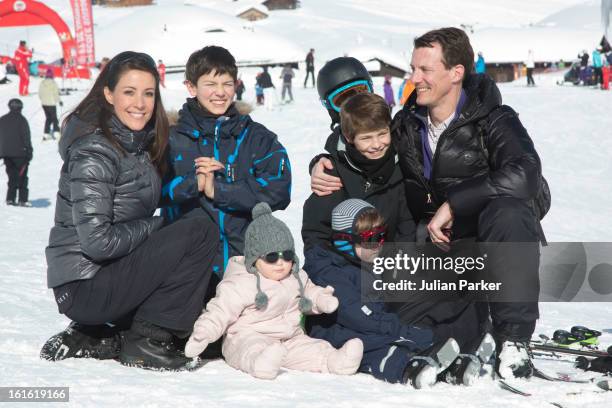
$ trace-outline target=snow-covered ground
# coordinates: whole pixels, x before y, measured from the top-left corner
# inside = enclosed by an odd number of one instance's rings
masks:
[[[255,380],[217,360],[192,373],[157,373],[123,367],[113,361],[73,360],[51,363],[38,359],[39,349],[47,338],[65,327],[69,321],[59,314],[47,285],[44,252],[53,218],[60,163],[56,142],[41,142],[44,116],[36,94],[24,98],[24,113],[30,122],[35,156],[30,168],[30,196],[35,208],[6,207],[0,200],[0,369],[0,386],[70,386],[72,406],[242,406],[429,407],[540,407],[554,401],[566,407],[612,407],[612,394],[584,392],[576,396],[568,393],[595,389],[594,385],[551,383],[538,380],[510,382],[535,395],[526,398],[499,389],[488,377],[469,388],[438,384],[433,389],[416,391],[403,386],[383,383],[365,374],[347,377],[286,371],[275,381]],[[612,167],[609,156],[612,152],[612,92],[554,84],[559,75],[536,75],[537,88],[527,88],[522,80],[499,85],[505,102],[516,110],[535,143],[552,190],[553,205],[543,224],[549,241],[612,241],[612,210],[609,205],[612,188]],[[316,46],[318,62],[358,46],[380,46],[408,50],[413,33],[420,33],[431,27],[468,22],[495,27],[516,27],[541,20],[560,9],[582,3],[578,0],[506,1],[472,0],[454,8],[455,0],[401,2],[389,0],[372,1],[360,0],[303,0],[298,14],[303,24],[290,11],[275,12],[260,24],[271,32],[282,33],[304,49]],[[329,118],[317,100],[316,90],[300,87],[303,71],[298,71],[294,88],[295,104],[279,106],[273,112],[257,108],[251,115],[277,134],[289,152],[293,173],[292,203],[287,210],[276,214],[289,224],[301,253],[300,229],[303,203],[309,194],[308,162],[322,148],[329,132]],[[602,344],[612,344],[612,303],[543,303],[536,333],[552,334],[555,329],[580,324],[603,330]],[[162,95],[167,109],[179,109],[186,95],[181,74],[169,75]],[[13,84],[0,86],[0,115],[5,113],[8,100],[17,94],[17,78],[12,75]],[[63,98],[65,111],[76,105],[92,83],[84,81],[69,84],[82,90]],[[112,22],[132,11],[95,8],[100,24]],[[549,372],[573,372],[570,363],[539,362]],[[240,71],[247,86],[246,99],[252,102],[254,69]],[[62,15],[69,13],[68,1],[52,0],[47,3],[58,6]],[[0,53],[4,53],[7,29],[0,29]],[[0,168],[0,195],[5,193],[6,175]],[[120,43],[124,48],[139,49],[125,37]],[[374,78],[376,91],[382,94],[382,79]],[[36,92],[39,79],[33,79],[29,89]],[[272,70],[272,78],[277,82],[280,70]],[[201,1],[205,5],[230,1]],[[177,1],[159,0],[160,4],[173,4]]]

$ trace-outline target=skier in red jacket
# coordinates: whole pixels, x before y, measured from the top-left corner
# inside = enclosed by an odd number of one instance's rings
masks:
[[[32,50],[28,49],[26,45],[26,41],[22,40],[19,44],[19,46],[16,50],[14,56],[14,61],[16,69],[20,79],[19,86],[19,93],[21,96],[25,96],[29,94],[28,88],[29,84],[29,62],[32,57]]]

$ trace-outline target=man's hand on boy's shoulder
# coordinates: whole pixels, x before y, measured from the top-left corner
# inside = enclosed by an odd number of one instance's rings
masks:
[[[342,183],[340,178],[325,173],[325,170],[333,170],[333,164],[331,160],[325,157],[321,157],[313,168],[311,178],[311,191],[318,196],[326,196],[331,194],[335,191],[342,189]]]

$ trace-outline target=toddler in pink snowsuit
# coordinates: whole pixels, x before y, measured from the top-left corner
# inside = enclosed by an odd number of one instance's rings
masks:
[[[338,300],[333,295],[334,288],[330,287],[322,288],[312,283],[305,272],[299,269],[299,260],[295,254],[293,239],[286,225],[271,215],[271,210],[267,203],[259,203],[253,210],[253,221],[245,232],[245,257],[231,257],[221,283],[217,286],[216,293],[194,325],[194,330],[185,348],[185,355],[190,358],[199,355],[210,344],[226,333],[222,348],[223,355],[230,366],[262,379],[274,379],[282,367],[296,370],[342,374],[354,374],[362,361],[363,343],[358,339],[350,339],[338,350],[326,341],[309,337],[304,332],[300,324],[302,313],[331,313],[338,308]]]

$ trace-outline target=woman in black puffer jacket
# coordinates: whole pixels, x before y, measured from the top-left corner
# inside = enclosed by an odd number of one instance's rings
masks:
[[[124,52],[114,57],[100,74],[88,95],[65,120],[59,150],[64,163],[61,170],[54,225],[46,252],[48,267],[48,286],[53,289],[59,310],[73,321],[66,330],[50,338],[41,350],[41,358],[59,360],[70,357],[118,358],[122,363],[146,368],[179,370],[188,368],[189,362],[175,346],[175,340],[188,334],[201,310],[211,274],[218,233],[214,224],[202,218],[180,221],[162,229],[163,219],[154,215],[161,193],[161,176],[168,137],[168,122],[159,93],[159,78],[154,61],[146,53]],[[127,330],[117,334],[119,327]]]

